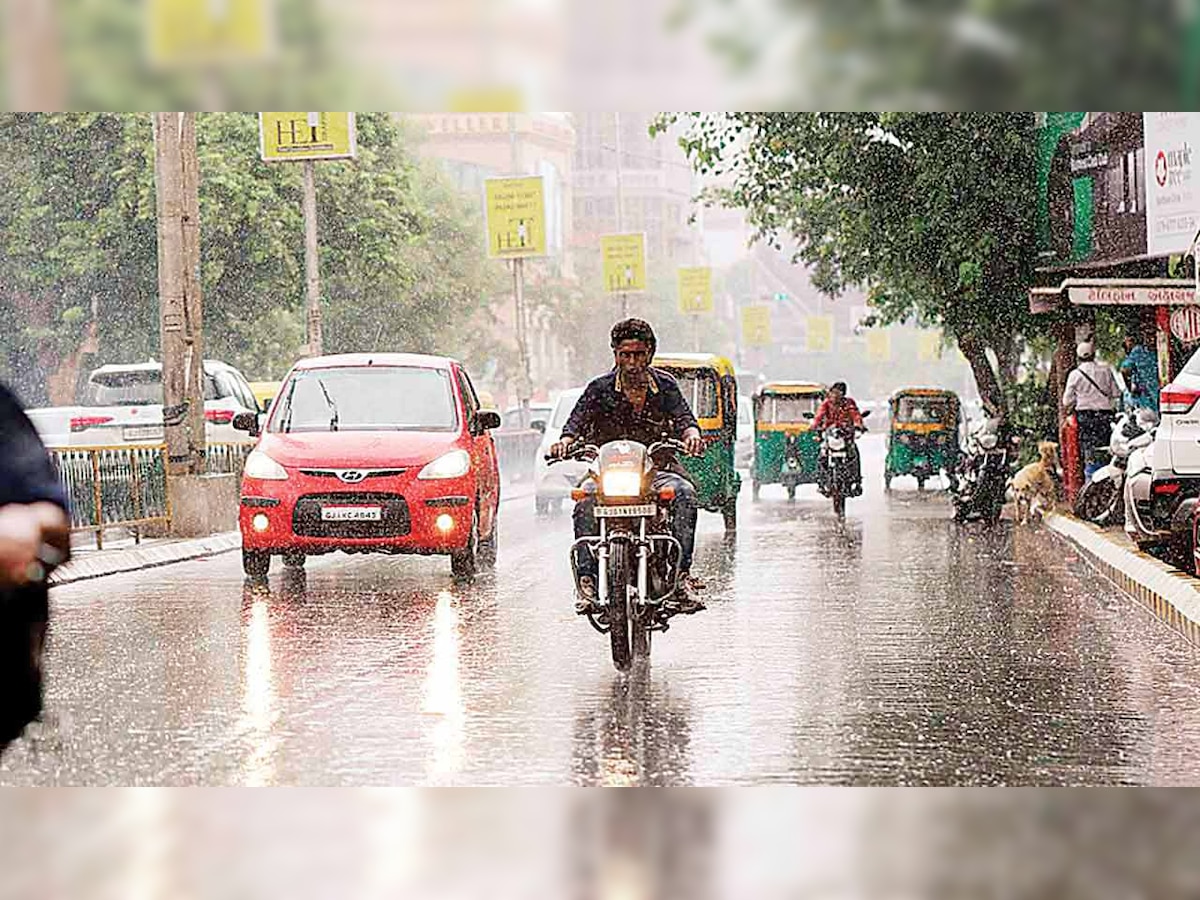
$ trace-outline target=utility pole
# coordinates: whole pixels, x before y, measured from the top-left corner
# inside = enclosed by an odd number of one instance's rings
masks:
[[[530,415],[531,369],[527,339],[526,314],[524,299],[524,258],[517,257],[512,260],[514,285],[514,299],[517,349],[519,357],[518,398],[520,424],[522,428],[529,429],[531,420]],[[514,177],[523,175],[518,138],[516,113],[508,116],[511,173]]]
[[[622,157],[623,157],[621,128],[621,112],[614,112],[616,165],[615,175],[616,197],[616,230],[618,234],[624,233],[624,209]],[[627,318],[629,309],[627,292],[621,291],[621,306],[622,318]]]
[[[304,235],[307,312],[306,317],[306,333],[309,357],[323,354],[322,316],[320,302],[320,284],[318,250],[315,169],[315,161],[308,159],[303,161],[303,188],[302,207],[304,226]]]
[[[173,476],[197,474],[203,469],[204,437],[203,383],[199,283],[198,163],[196,157],[194,113],[154,113],[155,174],[162,370],[164,435],[167,448],[167,473]]]
[[[3,0],[3,16],[0,22],[7,37],[5,41],[10,108],[15,111],[30,111],[61,109],[66,106],[66,80],[64,74],[55,0]]]

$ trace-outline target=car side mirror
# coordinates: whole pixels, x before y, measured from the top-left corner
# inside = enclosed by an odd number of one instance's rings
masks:
[[[544,434],[546,430],[546,423],[540,420],[536,420],[531,422],[530,428],[537,431],[540,433]]]
[[[502,423],[500,413],[489,410],[480,410],[476,416],[476,423],[481,432],[500,428]]]
[[[870,410],[868,410],[861,413],[862,418],[866,419],[870,417],[872,413]]]
[[[260,433],[259,414],[250,412],[243,412],[235,415],[232,420],[232,427],[236,430],[246,432],[252,436],[258,437]]]
[[[804,419],[811,420],[815,419],[815,414],[811,412],[806,412],[802,414]]]

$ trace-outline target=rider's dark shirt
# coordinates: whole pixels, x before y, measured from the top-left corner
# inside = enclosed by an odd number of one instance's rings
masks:
[[[674,377],[662,370],[649,368],[651,381],[643,408],[639,413],[618,386],[618,369],[591,381],[577,402],[563,430],[563,436],[571,436],[599,446],[614,440],[633,440],[648,445],[666,437],[680,439],[688,428],[698,428],[698,424]]]

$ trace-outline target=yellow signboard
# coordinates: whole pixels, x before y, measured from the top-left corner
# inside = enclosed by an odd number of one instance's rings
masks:
[[[267,0],[147,0],[147,49],[150,62],[157,66],[208,66],[257,60],[268,56],[272,50],[271,31],[271,8]]]
[[[886,362],[891,360],[890,335],[886,330],[869,330],[866,334],[866,342],[868,359],[872,362]]]
[[[645,234],[641,233],[604,235],[600,237],[600,242],[605,290],[614,293],[646,290]]]
[[[747,346],[767,346],[772,345],[770,307],[764,304],[747,306],[741,308],[741,320],[743,344]]]
[[[714,309],[712,286],[712,270],[708,267],[680,267],[678,272],[679,308],[684,314],[711,314]]]
[[[807,348],[810,352],[823,353],[832,351],[834,336],[834,317],[826,315],[808,316],[807,325]]]
[[[355,156],[357,148],[356,142],[355,115],[351,112],[260,112],[260,152],[263,159],[269,161],[320,160],[350,158]]]
[[[941,358],[941,334],[937,332],[921,332],[918,337],[918,360],[925,362],[934,362]]]
[[[520,258],[546,256],[547,252],[543,177],[539,176],[492,178],[486,180],[486,206],[488,241],[488,255],[493,258]]]

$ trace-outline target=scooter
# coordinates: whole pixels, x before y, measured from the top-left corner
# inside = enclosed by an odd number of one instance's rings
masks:
[[[1080,491],[1075,504],[1076,515],[1103,527],[1122,520],[1124,511],[1123,490],[1130,457],[1136,451],[1146,448],[1152,443],[1158,419],[1152,410],[1140,409],[1134,413],[1124,412],[1114,422],[1109,446],[1110,462],[1096,470]]]

